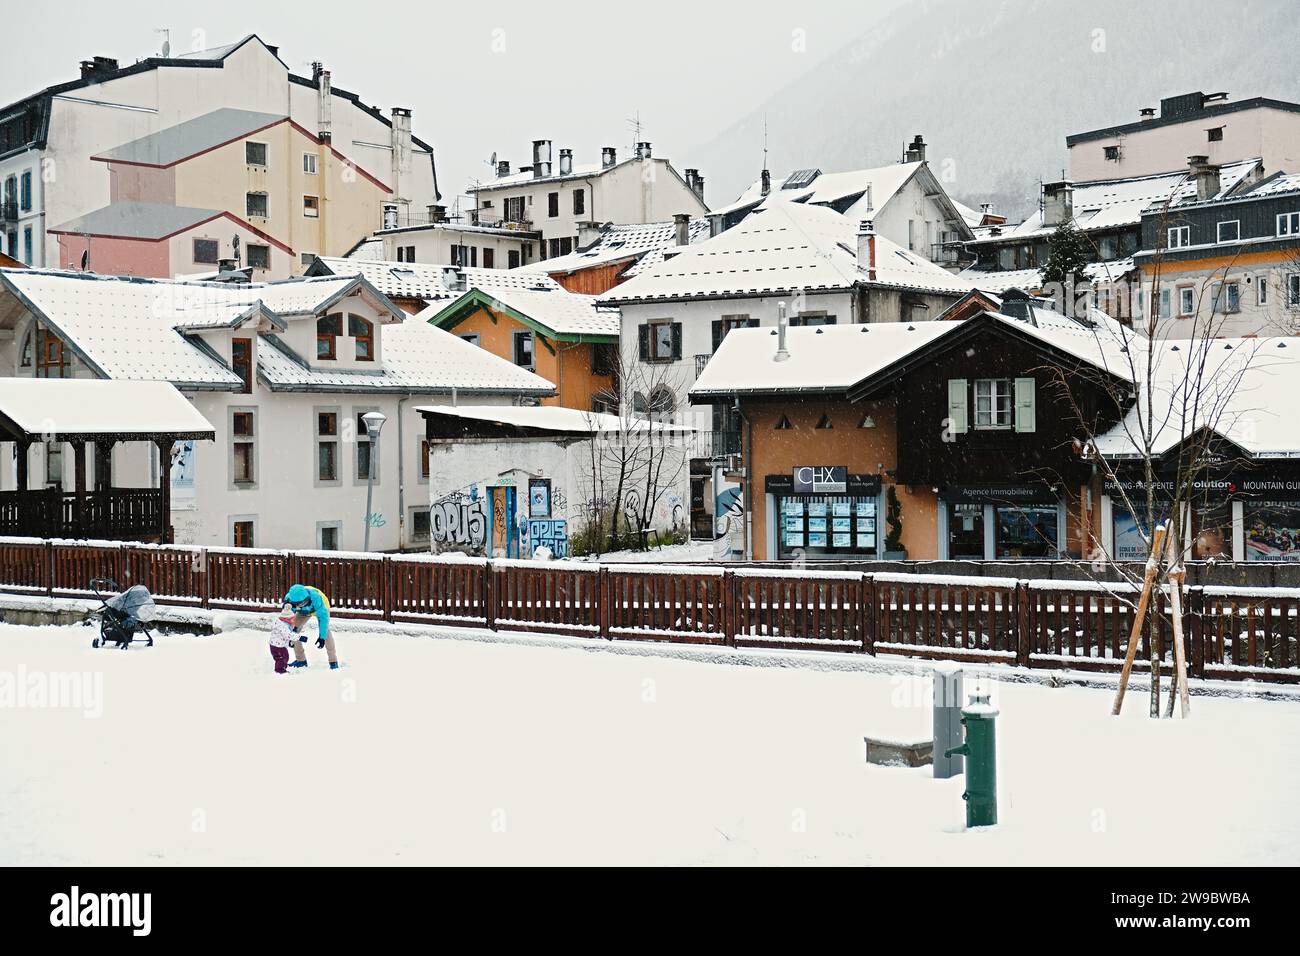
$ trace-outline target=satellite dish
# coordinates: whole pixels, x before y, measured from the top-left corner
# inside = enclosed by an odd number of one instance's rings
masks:
[[[491,157],[489,161],[489,165],[495,167],[497,163],[497,153],[495,150],[491,155]]]
[[[83,272],[88,271],[89,259],[89,248],[83,251],[80,262],[80,267]]]
[[[162,48],[162,58],[166,59],[170,57],[170,44],[169,40],[164,40]]]

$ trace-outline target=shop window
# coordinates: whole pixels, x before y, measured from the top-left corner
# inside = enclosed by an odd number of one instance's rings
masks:
[[[342,333],[342,316],[338,314],[332,314],[320,318],[317,323],[317,360],[335,360],[337,356],[337,339]]]
[[[1131,512],[1123,503],[1122,498],[1114,501],[1112,524],[1113,528],[1113,543],[1112,556],[1116,561],[1127,562],[1145,562],[1149,556],[1149,547],[1147,540],[1155,525],[1167,517],[1168,503],[1158,504],[1157,513],[1154,523],[1147,515],[1145,505],[1139,502],[1133,502],[1134,508]]]
[[[1211,504],[1198,504],[1192,508],[1192,560],[1231,560],[1233,531],[1232,506],[1230,501],[1222,501]]]
[[[354,338],[355,346],[355,356],[358,361],[374,361],[374,326],[372,322],[360,316],[349,314],[348,319],[348,334]]]
[[[808,557],[857,556],[874,556],[877,546],[877,499],[866,496],[799,495],[778,497],[777,507],[780,523],[778,541],[778,559],[790,559],[800,555]]]
[[[1059,511],[1055,505],[994,507],[995,525],[995,558],[1002,559],[1054,558],[1059,557],[1058,546],[1058,531]]]
[[[1300,501],[1257,501],[1244,504],[1244,516],[1245,560],[1253,562],[1300,562]]]
[[[948,557],[952,560],[983,560],[985,556],[984,517],[984,505],[976,503],[953,502],[948,504]]]

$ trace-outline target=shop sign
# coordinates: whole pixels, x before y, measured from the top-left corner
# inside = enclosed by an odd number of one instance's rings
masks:
[[[847,489],[847,466],[822,466],[799,466],[794,469],[792,475],[792,492],[796,494],[844,494]]]
[[[1056,504],[1058,495],[1055,490],[1045,485],[1025,484],[1023,485],[968,485],[946,488],[941,492],[940,497],[949,503],[968,504]]]

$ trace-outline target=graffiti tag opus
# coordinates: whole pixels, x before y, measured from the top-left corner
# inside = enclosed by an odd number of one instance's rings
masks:
[[[430,509],[430,537],[434,543],[480,550],[484,547],[486,534],[486,517],[483,499],[476,496],[467,496],[460,492],[455,492],[434,503]]]

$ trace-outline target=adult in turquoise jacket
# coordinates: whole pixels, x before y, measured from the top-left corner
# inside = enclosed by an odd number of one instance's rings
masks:
[[[330,669],[337,669],[338,665],[334,638],[329,626],[330,607],[328,598],[320,589],[296,583],[289,589],[284,598],[284,603],[292,609],[297,616],[296,627],[300,630],[308,617],[315,616],[318,624],[317,648],[326,648]],[[307,667],[306,656],[301,646],[306,637],[300,637],[295,647],[295,660],[291,666],[300,667]]]

